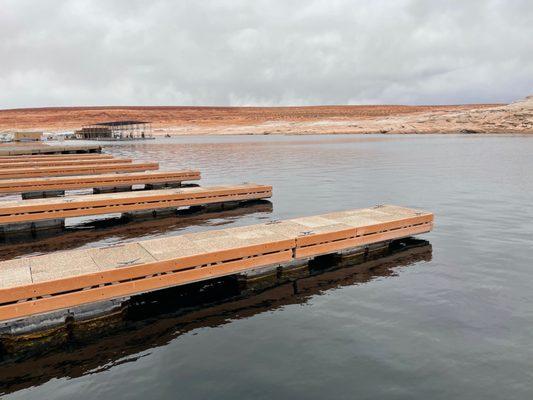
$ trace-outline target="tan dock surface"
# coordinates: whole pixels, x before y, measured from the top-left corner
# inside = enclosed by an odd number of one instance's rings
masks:
[[[102,159],[92,159],[70,160],[42,160],[34,161],[34,160],[19,162],[21,161],[14,162],[14,160],[10,160],[6,161],[0,160],[0,169],[4,169],[41,167],[58,166],[56,167],[67,166],[99,165],[104,164],[122,164],[131,163],[133,159],[121,158],[123,159],[107,158]]]
[[[113,193],[57,197],[52,198],[8,201],[0,201],[0,225],[84,216],[158,209],[165,208],[174,208],[225,202],[256,200],[271,197],[273,187],[264,185],[244,184],[240,185],[205,187],[198,187]]]
[[[103,248],[77,250],[0,262],[0,321],[8,320],[141,293],[237,273],[267,266],[287,263],[292,261],[428,232],[432,229],[433,214],[395,206],[377,206],[373,208],[346,211],[250,226],[188,234]]]
[[[183,170],[181,171],[152,171],[116,174],[88,175],[61,177],[31,178],[11,179],[6,179],[0,180],[0,193],[18,193],[61,190],[73,190],[89,188],[97,188],[116,187],[137,185],[174,183],[188,181],[200,180],[201,176],[200,172],[195,170]]]
[[[101,151],[101,145],[73,145],[69,146],[63,145],[49,145],[42,143],[19,143],[15,144],[9,143],[0,145],[0,156],[22,155],[43,154],[72,153],[96,153]]]
[[[0,162],[4,163],[7,162],[22,163],[30,161],[65,160],[85,160],[94,159],[92,160],[101,159],[111,159],[115,157],[111,154],[95,153],[84,153],[82,154],[54,154],[32,155],[8,156],[0,156]]]
[[[15,168],[10,168],[0,169],[0,179],[6,179],[53,176],[93,175],[101,173],[122,172],[129,172],[153,170],[157,170],[159,167],[159,163],[107,164],[103,162],[95,165],[67,166],[41,167]]]

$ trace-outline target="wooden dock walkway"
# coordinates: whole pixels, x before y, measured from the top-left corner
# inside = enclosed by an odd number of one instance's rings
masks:
[[[0,262],[0,322],[11,323],[16,319],[61,310],[71,310],[73,307],[121,298],[155,290],[241,273],[255,269],[289,263],[301,260],[428,232],[433,228],[433,214],[395,206],[377,206],[372,208],[346,211],[249,226],[195,233],[103,248],[77,250]]]
[[[24,144],[18,143],[16,144],[11,143],[0,145],[0,156],[14,156],[23,155],[46,154],[63,154],[86,153],[100,153],[102,148],[100,145],[49,145],[42,143],[35,144],[33,143]]]
[[[99,165],[104,164],[123,164],[132,163],[132,159],[124,158],[119,159],[117,158],[94,159],[61,160],[39,160],[35,161],[33,160],[21,162],[14,162],[11,160],[5,161],[0,159],[0,169],[26,168],[30,168],[34,167],[38,168],[54,166],[54,167],[69,166]]]
[[[130,158],[106,158],[102,159],[74,160],[45,160],[18,162],[14,162],[11,160],[6,161],[0,160],[0,169],[27,168],[58,167],[90,165],[113,164],[128,164],[134,161]]]
[[[120,172],[129,172],[155,170],[159,168],[159,163],[134,163],[108,164],[104,162],[92,165],[68,166],[38,167],[0,169],[0,179],[28,178],[33,177],[65,176],[84,175],[91,175],[103,173]]]
[[[34,155],[10,156],[0,156],[0,162],[25,163],[31,161],[64,160],[94,160],[111,159],[115,157],[111,154],[95,153],[87,153],[85,154],[56,154]]]
[[[269,198],[272,194],[272,186],[249,184],[238,185],[207,187],[196,187],[172,189],[124,192],[60,197],[0,202],[0,229],[8,224],[16,224],[66,218],[117,213],[128,213],[147,210],[154,211],[162,209],[174,209],[183,207],[200,206],[217,203],[239,202]]]
[[[71,176],[63,177],[30,178],[12,179],[6,179],[0,180],[0,193],[19,193],[38,192],[57,191],[74,190],[92,188],[111,188],[130,187],[134,185],[159,185],[180,184],[186,181],[194,181],[202,179],[199,171],[193,170],[183,170],[181,171],[151,171],[131,173]]]

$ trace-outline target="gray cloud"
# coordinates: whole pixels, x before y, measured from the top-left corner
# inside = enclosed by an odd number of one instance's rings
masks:
[[[62,1],[0,0],[0,108],[85,105],[280,105],[311,104],[507,102],[533,93],[533,3],[528,0],[433,0],[329,0],[319,1],[275,0],[131,1]]]

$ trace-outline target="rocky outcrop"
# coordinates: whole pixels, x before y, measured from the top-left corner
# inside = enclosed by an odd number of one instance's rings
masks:
[[[348,121],[321,121],[320,127],[315,124],[311,126],[290,127],[291,133],[297,133],[298,129],[315,133],[378,133],[463,133],[467,134],[482,133],[533,133],[533,96],[529,96],[523,100],[501,106],[476,108],[467,110],[435,111],[413,114],[395,115],[382,118],[377,118]]]
[[[456,112],[442,112],[423,114],[415,118],[411,116],[406,118],[404,122],[411,125],[415,133],[436,133],[440,132],[445,133],[533,133],[533,96],[529,96],[523,100],[512,103],[508,105],[489,108],[475,109]],[[395,126],[392,130],[398,130],[402,132],[405,130]]]
[[[192,125],[177,127],[169,127],[164,130],[177,134],[264,134],[340,134],[344,133],[355,134],[375,133],[386,134],[416,134],[461,133],[466,134],[489,133],[520,133],[533,134],[533,95],[511,104],[488,107],[484,106],[469,108],[456,108],[432,110],[425,112],[394,114],[387,116],[352,118],[340,117],[315,120],[291,121],[276,120],[257,124],[227,125],[200,127]]]

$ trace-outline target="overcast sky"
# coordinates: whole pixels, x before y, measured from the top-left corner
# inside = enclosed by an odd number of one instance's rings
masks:
[[[287,105],[397,103],[414,104],[493,102],[508,102],[533,93],[533,1],[529,0],[388,0],[292,0],[154,0],[94,1],[0,0],[0,108],[90,105]]]

